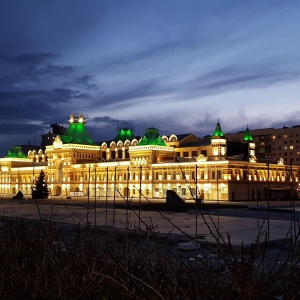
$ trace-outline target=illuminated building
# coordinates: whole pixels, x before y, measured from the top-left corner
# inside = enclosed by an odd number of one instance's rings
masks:
[[[219,121],[211,139],[202,140],[191,134],[160,136],[159,131],[152,127],[147,129],[143,137],[136,137],[131,129],[126,128],[120,128],[117,137],[108,142],[96,143],[86,130],[84,115],[77,117],[71,114],[68,128],[64,133],[55,137],[51,145],[47,145],[45,150],[29,151],[26,155],[18,148],[13,147],[6,157],[0,159],[0,194],[15,194],[20,190],[25,195],[30,195],[32,186],[42,169],[46,172],[51,195],[71,196],[87,196],[98,197],[103,200],[107,197],[120,196],[128,199],[140,197],[140,190],[142,195],[154,199],[166,197],[167,190],[172,190],[185,200],[191,200],[196,197],[204,196],[204,201],[211,200],[227,201],[232,200],[268,200],[288,199],[296,193],[298,178],[298,167],[290,164],[285,166],[283,158],[273,162],[265,160],[258,160],[255,155],[255,144],[249,129],[245,131],[243,141],[236,141],[225,138]]]
[[[251,133],[253,137],[253,141],[256,146],[256,152],[255,154],[257,158],[269,159],[275,161],[282,158],[286,164],[291,164],[300,165],[300,125],[290,127],[285,127],[276,129],[274,128],[270,128],[251,130]],[[229,139],[233,139],[239,141],[243,140],[245,132],[241,132],[237,133],[233,133],[224,135]]]

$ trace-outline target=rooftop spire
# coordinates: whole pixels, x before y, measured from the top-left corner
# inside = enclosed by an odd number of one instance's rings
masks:
[[[224,136],[221,126],[219,122],[219,117],[218,119],[218,123],[216,125],[215,132],[214,130],[213,137],[222,137]]]
[[[248,124],[244,135],[243,141],[248,142],[252,142],[253,140],[253,138],[248,127]]]

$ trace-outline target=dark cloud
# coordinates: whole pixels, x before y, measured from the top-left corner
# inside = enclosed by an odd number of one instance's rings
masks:
[[[98,91],[99,89],[99,87],[94,77],[94,76],[89,75],[85,75],[80,77],[75,78],[74,83],[75,84],[80,86],[84,88],[85,89],[90,90],[90,89]]]
[[[13,92],[0,92],[0,107],[10,107],[11,109],[13,103],[15,102],[21,105],[25,103],[31,102],[35,105],[37,109],[44,105],[58,104],[71,99],[79,93],[70,89],[56,88],[51,90],[26,90],[18,92],[17,91]]]
[[[72,66],[54,65],[46,65],[45,67],[38,70],[36,72],[37,75],[41,75],[58,76],[68,76],[75,71],[75,68]]]
[[[150,96],[154,97],[155,95],[160,94],[166,93],[166,90],[163,92],[160,84],[160,80],[157,78],[153,78],[155,79],[137,82],[135,85],[132,85],[117,92],[108,94],[103,93],[101,96],[101,107],[112,107],[116,108],[116,104],[119,110],[127,105],[133,105],[133,108],[136,100]]]
[[[111,140],[115,138],[120,128],[124,128],[126,127],[134,131],[139,128],[139,126],[138,121],[134,120],[115,119],[108,116],[100,116],[102,117],[97,117],[91,118],[87,117],[86,119],[88,120],[87,124],[87,128],[89,128],[89,131],[94,138],[95,136],[95,141],[99,142],[104,141]]]
[[[230,89],[235,90],[247,87],[263,87],[280,82],[289,80],[295,80],[299,77],[300,73],[298,74],[276,74],[272,73],[256,74],[245,74],[247,75],[240,74],[236,74],[226,79],[220,80],[216,80],[213,82],[205,84],[201,84],[201,80],[198,85],[200,92],[206,95],[212,94],[216,94]]]
[[[58,54],[49,52],[50,53],[25,53],[17,55],[10,55],[0,54],[0,60],[6,63],[15,65],[19,66],[26,65],[40,65],[45,63],[51,60],[58,58]]]

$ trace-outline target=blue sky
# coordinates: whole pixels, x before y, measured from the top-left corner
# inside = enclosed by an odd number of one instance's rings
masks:
[[[161,134],[180,134],[192,132],[200,137],[212,133],[219,118],[224,133],[244,130],[247,126],[251,129],[300,125],[300,107],[298,98],[300,93],[300,1],[265,0],[261,1],[205,0],[150,0],[96,0],[1,0],[0,5],[0,155],[4,155],[11,146],[17,144],[40,143],[40,135],[49,131],[52,123],[67,126],[70,114],[83,114],[87,121],[86,125],[95,141],[111,139],[117,135],[117,127],[128,126],[133,128],[136,135],[143,135],[146,128],[151,126],[159,128]]]

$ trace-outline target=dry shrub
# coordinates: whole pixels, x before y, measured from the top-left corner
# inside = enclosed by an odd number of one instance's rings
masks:
[[[242,248],[238,253],[230,244],[218,245],[217,251],[218,263],[226,264],[227,272],[220,272],[218,267],[210,265],[207,259],[198,259],[196,265],[191,266],[187,263],[187,259],[174,254],[172,243],[166,238],[162,239],[152,226],[145,231],[129,228],[125,231],[109,230],[105,231],[89,227],[81,228],[76,226],[71,230],[64,232],[63,227],[51,222],[31,222],[27,220],[11,220],[3,218],[1,223],[0,236],[0,293],[1,299],[275,299],[280,296],[284,299],[295,299],[299,296],[298,291],[300,274],[296,263],[288,265],[289,257],[279,267],[275,261],[275,267],[264,269],[264,254],[254,245],[249,249]]]

